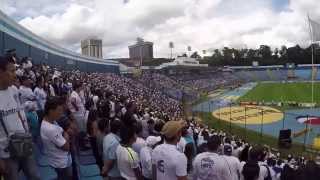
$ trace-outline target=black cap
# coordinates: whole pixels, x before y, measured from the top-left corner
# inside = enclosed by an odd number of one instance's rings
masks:
[[[225,144],[224,147],[224,154],[231,154],[232,152],[232,146],[229,144]]]
[[[26,75],[22,76],[20,79],[22,83],[23,82],[27,80],[31,80],[32,79],[28,76],[24,76]]]

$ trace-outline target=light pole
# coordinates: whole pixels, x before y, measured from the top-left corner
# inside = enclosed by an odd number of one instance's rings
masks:
[[[219,107],[218,105],[219,111],[219,126],[221,123],[220,124],[221,119],[221,105],[219,101]]]
[[[261,128],[260,132],[261,130],[260,134],[261,140],[263,136],[263,130],[264,116],[263,118],[264,114],[263,108],[259,108],[261,109]]]
[[[229,107],[230,114],[229,115],[229,131],[231,135],[231,127],[232,129],[231,125],[232,127],[231,122],[231,115],[232,117],[231,112],[231,103],[233,102],[230,102]]]
[[[244,108],[245,124],[245,139],[247,139],[247,119],[246,108],[246,104]]]

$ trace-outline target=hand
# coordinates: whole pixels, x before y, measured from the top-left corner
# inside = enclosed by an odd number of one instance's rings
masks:
[[[65,132],[70,136],[72,136],[74,133],[72,127],[69,127],[68,130],[67,128]]]
[[[65,141],[69,141],[70,137],[69,135],[65,130],[63,133],[63,137],[67,140]]]
[[[7,174],[8,173],[8,169],[6,168],[4,160],[0,159],[0,174]]]
[[[108,175],[107,168],[105,165],[102,167],[101,174],[102,175],[100,176],[105,177]]]

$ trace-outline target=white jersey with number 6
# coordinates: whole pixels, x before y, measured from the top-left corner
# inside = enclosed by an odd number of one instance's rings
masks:
[[[163,144],[158,146],[153,150],[152,155],[152,164],[156,166],[157,172],[157,180],[176,180],[177,178],[178,177],[187,176],[187,159],[185,155],[177,150],[177,146],[168,144]]]

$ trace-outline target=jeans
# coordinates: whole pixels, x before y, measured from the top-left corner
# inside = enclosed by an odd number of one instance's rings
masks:
[[[62,168],[55,168],[55,170],[57,174],[58,177],[57,180],[72,180],[73,175],[72,166],[68,166],[70,167]]]
[[[11,158],[3,159],[5,162],[6,168],[8,171],[8,173],[3,175],[4,176],[4,180],[19,180],[19,171],[21,168],[23,172],[26,177],[26,179],[31,180],[40,180],[40,174],[36,165],[36,164],[35,160],[33,156],[28,156],[30,157],[19,159],[15,159]]]

